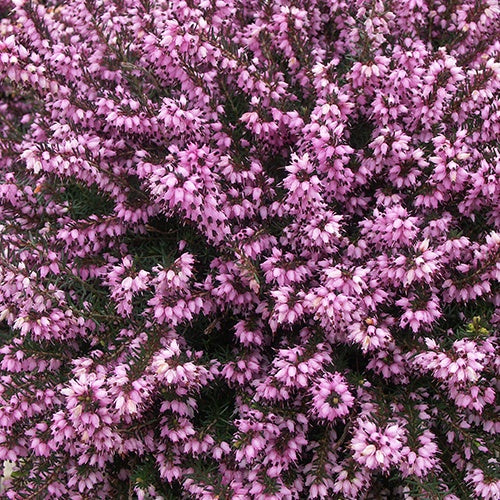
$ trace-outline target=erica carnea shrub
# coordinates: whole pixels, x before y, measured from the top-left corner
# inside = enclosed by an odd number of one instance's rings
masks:
[[[447,499],[500,499],[497,461],[499,424],[495,407],[498,367],[500,221],[499,144],[499,10],[497,0],[64,0],[0,2],[0,460],[12,471],[0,495],[10,499]]]

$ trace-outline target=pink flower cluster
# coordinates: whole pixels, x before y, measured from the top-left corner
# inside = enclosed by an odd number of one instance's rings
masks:
[[[0,461],[14,471],[1,483],[2,498],[96,499],[136,498],[258,499],[498,498],[498,355],[500,252],[500,49],[498,0],[214,0],[0,0]]]

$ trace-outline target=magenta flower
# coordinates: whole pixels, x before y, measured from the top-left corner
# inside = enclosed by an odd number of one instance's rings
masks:
[[[354,398],[350,392],[347,384],[343,376],[338,372],[333,374],[327,374],[323,377],[319,378],[311,390],[313,406],[311,410],[312,414],[321,419],[332,421],[338,418],[345,418],[349,413],[349,409],[354,405]]]
[[[499,131],[500,51],[497,0],[307,0],[214,0],[0,0],[0,467],[0,498],[71,499],[155,498],[232,499],[497,498],[497,418],[500,249]]]
[[[378,469],[386,472],[392,465],[398,464],[401,459],[402,446],[406,440],[405,430],[396,424],[389,425],[383,429],[376,426],[373,422],[358,420],[357,427],[350,445],[354,453],[353,457],[359,464],[365,466],[370,469]]]

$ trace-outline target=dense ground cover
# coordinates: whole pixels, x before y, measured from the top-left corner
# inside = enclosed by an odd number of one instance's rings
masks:
[[[135,0],[0,1],[0,456],[14,471],[2,494],[11,499],[199,498],[256,499],[343,498],[499,499],[500,495],[496,455],[500,427],[495,409],[498,363],[500,221],[499,148],[499,12],[497,0],[302,0],[187,1]]]

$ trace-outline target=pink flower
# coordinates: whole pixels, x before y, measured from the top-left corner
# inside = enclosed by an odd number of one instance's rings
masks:
[[[312,406],[311,413],[321,419],[332,421],[338,418],[343,418],[348,415],[350,409],[354,403],[354,398],[350,392],[344,377],[338,372],[332,374],[328,373],[318,379],[311,390],[313,408]]]
[[[180,498],[264,499],[406,497],[438,493],[451,500],[463,496],[499,498],[492,456],[500,426],[494,419],[500,361],[498,356],[500,252],[498,1],[494,0],[309,1],[159,0],[38,1],[0,0],[0,462],[9,461],[17,473],[2,484],[1,498],[157,498],[170,489]],[[448,458],[458,474],[439,474]]]
[[[411,449],[408,447],[403,447],[402,454],[404,458],[401,465],[404,477],[413,474],[419,477],[423,477],[437,467],[438,461],[437,455],[438,449],[435,439],[435,435],[427,429],[418,437],[419,446],[420,445],[418,449]]]
[[[385,429],[381,429],[372,422],[360,419],[357,419],[357,426],[350,445],[354,453],[353,457],[359,464],[365,466],[370,469],[379,469],[386,472],[391,466],[400,462],[403,443],[406,441],[405,431],[397,424],[388,425]]]
[[[487,479],[483,471],[477,468],[471,468],[466,475],[466,479],[471,485],[478,498],[489,500],[493,500],[499,497],[500,493],[500,481],[492,477],[491,479]]]

